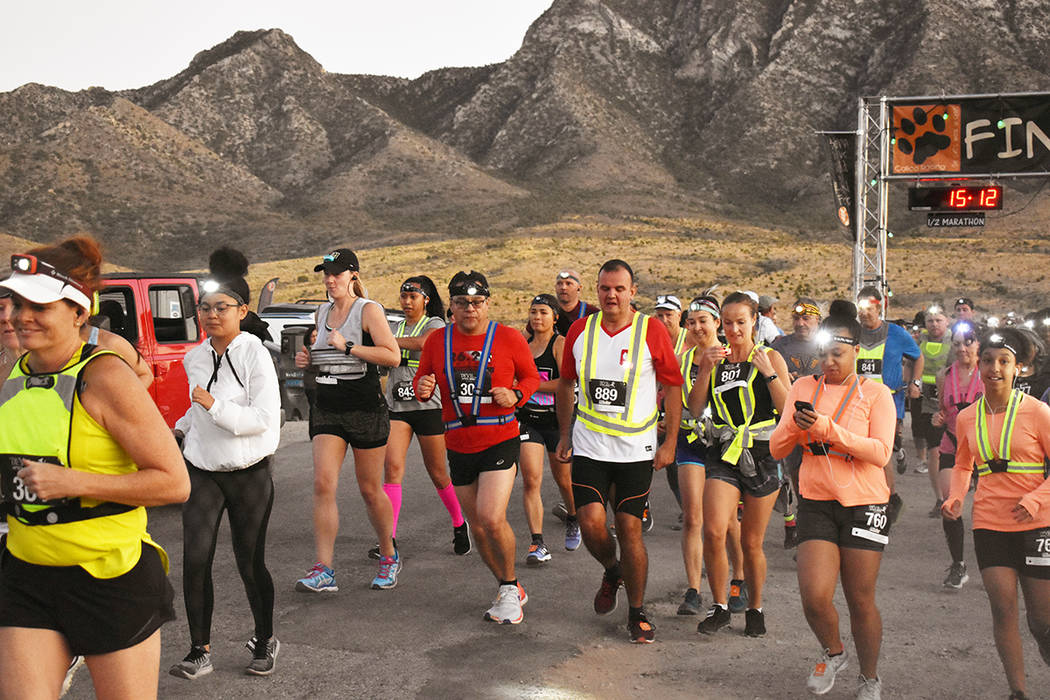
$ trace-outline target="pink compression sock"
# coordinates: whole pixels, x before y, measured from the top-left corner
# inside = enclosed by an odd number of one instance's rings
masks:
[[[451,516],[453,527],[459,527],[464,523],[464,519],[462,515],[460,506],[452,483],[441,489],[436,489],[439,496]]]
[[[382,488],[388,497],[391,503],[393,516],[392,523],[392,536],[396,538],[399,515],[402,501],[402,488],[401,484],[394,484],[384,483]]]

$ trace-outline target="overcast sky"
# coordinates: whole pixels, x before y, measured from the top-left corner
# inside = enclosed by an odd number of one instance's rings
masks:
[[[4,3],[0,32],[0,93],[32,81],[76,91],[94,85],[116,90],[144,86],[182,71],[197,52],[215,46],[240,29],[279,28],[293,36],[299,46],[332,72],[382,74],[412,78],[437,67],[482,65],[505,60],[519,48],[528,26],[552,4],[552,0],[336,0],[289,2],[285,0],[55,0],[49,2],[14,0]]]

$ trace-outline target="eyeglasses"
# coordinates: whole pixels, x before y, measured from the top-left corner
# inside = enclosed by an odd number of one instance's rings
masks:
[[[479,297],[475,298],[454,298],[451,300],[454,305],[460,308],[464,309],[468,307],[480,308],[487,301],[487,297]]]
[[[16,255],[11,255],[10,262],[12,271],[28,275],[45,275],[72,287],[91,298],[92,292],[85,286],[73,278],[59,271],[47,262],[43,261],[32,255]]]
[[[206,303],[200,303],[197,307],[201,315],[208,315],[213,311],[218,315],[224,315],[229,309],[241,306],[240,304],[229,304],[221,302],[213,305]]]

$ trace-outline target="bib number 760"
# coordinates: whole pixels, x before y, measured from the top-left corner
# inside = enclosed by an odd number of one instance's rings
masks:
[[[881,513],[876,511],[867,511],[867,525],[869,529],[876,530],[880,532],[885,528],[888,521],[888,517],[885,513]]]

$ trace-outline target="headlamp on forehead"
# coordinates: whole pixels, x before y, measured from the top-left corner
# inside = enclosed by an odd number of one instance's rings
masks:
[[[202,282],[201,289],[204,294],[208,294],[213,293],[219,290],[220,286],[219,282],[213,279],[209,279]]]
[[[406,282],[401,285],[400,292],[403,293],[417,293],[425,297],[429,298],[429,295],[425,292],[421,286],[411,282]]]
[[[1042,319],[1042,325],[1045,327],[1050,326],[1050,317],[1046,317]]]
[[[1000,324],[1000,319],[995,316],[991,316],[986,321],[987,325],[991,328],[997,328]]]
[[[561,280],[565,280],[570,279],[575,281],[579,284],[581,284],[580,280],[576,275],[569,271],[562,271],[558,273],[557,278]]]
[[[90,309],[91,303],[92,291],[73,277],[61,272],[52,265],[32,255],[23,255],[15,254],[10,257],[10,265],[13,273],[20,273],[24,275],[41,275],[63,283],[61,285],[71,287],[87,299],[75,298],[70,300]]]
[[[858,345],[858,341],[850,337],[841,335],[824,330],[819,330],[815,337],[819,348],[825,349],[833,343],[839,343],[852,346]]]
[[[795,305],[792,310],[792,313],[796,315],[803,316],[807,315],[819,317],[820,315],[820,311],[818,307],[810,303],[800,302]]]
[[[720,318],[720,309],[713,299],[707,298],[700,298],[692,301],[688,307],[688,311],[692,312],[697,311],[704,311],[709,313],[713,318],[718,319]]]
[[[988,337],[986,343],[986,347],[998,349],[1008,349],[1016,358],[1018,354],[1017,350],[1006,342],[1005,336],[997,333],[994,333]]]
[[[818,347],[823,348],[827,347],[832,341],[832,334],[825,330],[819,330],[815,335],[815,340]]]
[[[1024,322],[1024,326],[1029,329],[1034,329],[1035,325],[1035,321],[1033,319],[1029,319]]]
[[[954,333],[959,334],[967,334],[972,332],[973,330],[972,326],[968,323],[964,322],[960,322],[955,325],[954,329]]]
[[[878,307],[880,303],[878,299],[874,297],[866,297],[858,299],[857,306],[862,309],[867,309],[873,307]]]
[[[943,309],[937,304],[933,304],[927,309],[926,313],[932,315],[937,315],[943,313]]]
[[[954,305],[957,306],[965,305],[973,309],[975,304],[969,298],[961,297],[955,300]]]

